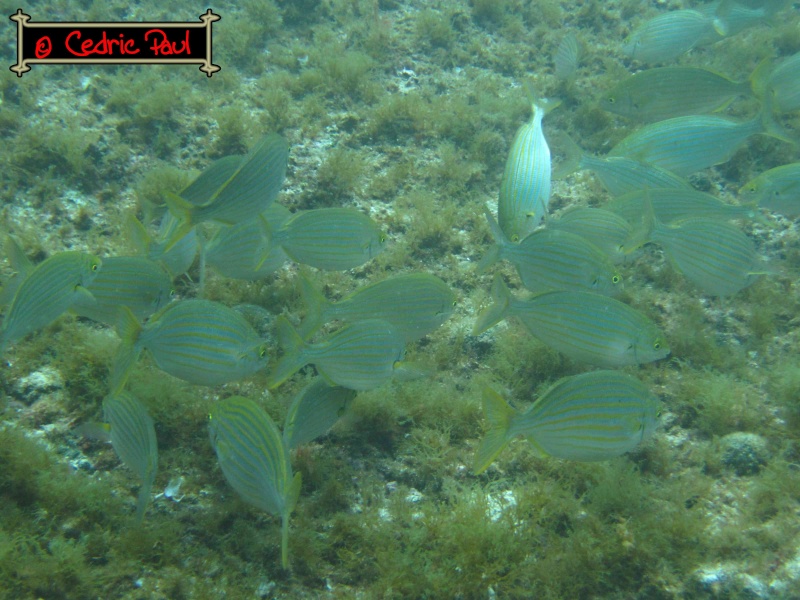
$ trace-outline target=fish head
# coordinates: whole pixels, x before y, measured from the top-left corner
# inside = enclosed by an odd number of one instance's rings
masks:
[[[637,363],[644,363],[653,362],[667,357],[670,353],[670,348],[661,331],[655,326],[645,327],[633,344],[634,357]]]

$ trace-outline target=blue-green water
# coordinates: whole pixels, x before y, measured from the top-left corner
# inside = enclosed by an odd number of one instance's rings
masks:
[[[245,153],[265,134],[276,131],[290,144],[287,176],[276,202],[293,212],[334,207],[360,210],[382,230],[380,253],[349,271],[321,271],[286,260],[257,282],[228,278],[220,267],[201,272],[199,260],[173,280],[173,302],[201,297],[245,310],[250,324],[267,343],[268,366],[249,377],[216,386],[197,386],[165,374],[146,353],[131,372],[126,389],[142,401],[155,423],[159,460],[153,494],[141,527],[135,516],[140,481],[90,425],[99,421],[119,340],[114,328],[67,315],[6,348],[0,369],[0,598],[800,598],[800,478],[797,473],[800,384],[798,349],[800,241],[792,216],[757,208],[758,217],[730,220],[755,248],[754,282],[722,299],[707,294],[674,266],[662,245],[648,244],[617,266],[623,285],[615,297],[645,315],[662,330],[672,353],[665,359],[619,369],[642,382],[662,402],[655,433],[626,455],[595,463],[541,456],[522,437],[511,442],[481,475],[473,475],[473,459],[488,427],[481,401],[487,385],[522,411],[558,380],[594,369],[544,345],[515,318],[474,337],[475,317],[491,303],[492,277],[500,273],[518,298],[530,297],[512,263],[502,261],[479,274],[476,265],[494,243],[483,209],[496,213],[505,163],[517,130],[532,117],[529,92],[562,101],[542,122],[555,164],[548,220],[574,207],[603,207],[612,197],[591,171],[558,170],[572,157],[565,133],[587,154],[603,156],[642,124],[602,110],[606,92],[632,73],[657,66],[699,66],[743,82],[768,58],[761,75],[800,51],[798,4],[744,0],[710,8],[706,3],[338,0],[266,1],[211,6],[223,18],[214,25],[214,62],[223,68],[209,79],[193,66],[35,66],[21,78],[6,69],[0,79],[2,233],[13,237],[33,264],[64,250],[87,251],[102,258],[140,253],[129,219],[135,215],[153,236],[165,210],[163,192],[178,193],[215,160]],[[358,394],[345,410],[313,416],[339,419],[330,433],[290,451],[290,463],[303,482],[289,525],[289,570],[281,567],[281,519],[244,502],[226,480],[208,436],[208,414],[220,399],[237,395],[252,399],[281,427],[294,397],[317,375],[311,365],[270,391],[270,373],[284,352],[273,322],[279,314],[298,327],[307,312],[300,291],[300,272],[331,302],[391,276],[420,272],[438,276],[457,297],[452,315],[423,339],[408,343],[388,382]],[[730,159],[686,177],[692,187],[734,205],[744,184],[769,168],[800,161],[796,145],[755,134],[730,151]],[[697,9],[713,23],[687,53],[649,64],[627,56],[625,39],[648,20],[678,9]],[[209,7],[187,3],[93,6],[70,3],[24,7],[34,21],[194,20]],[[762,111],[764,93],[738,97],[714,114],[744,123]],[[581,48],[574,76],[557,78],[553,58],[569,33]],[[800,139],[798,112],[778,103],[773,118],[793,141]],[[10,21],[1,31],[4,63],[14,63],[16,25]],[[343,325],[333,321],[311,340],[322,343]],[[1,266],[4,285],[21,269],[9,261]],[[220,225],[202,223],[197,232],[207,240]]]

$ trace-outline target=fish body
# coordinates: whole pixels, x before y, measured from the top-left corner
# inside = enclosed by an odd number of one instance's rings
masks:
[[[495,244],[480,261],[478,268],[481,273],[500,258],[506,259],[515,266],[523,285],[531,291],[562,290],[581,290],[610,295],[618,291],[621,278],[613,264],[603,251],[574,233],[545,229],[528,236],[519,244],[512,243],[503,233],[490,213],[486,210],[486,216],[495,239]]]
[[[730,223],[713,219],[698,219],[684,220],[675,226],[656,224],[650,236],[650,240],[662,246],[668,257],[682,274],[703,292],[713,296],[727,296],[732,295],[751,284],[758,278],[755,248],[751,239]]]
[[[284,348],[284,355],[277,364],[268,381],[268,387],[273,390],[306,364],[314,364],[319,372],[332,384],[359,391],[373,389],[388,381],[395,374],[395,365],[402,360],[404,353],[404,343],[402,338],[390,324],[380,319],[370,319],[349,324],[328,336],[324,341],[313,344],[306,343],[285,318],[278,318],[278,333]]]
[[[268,360],[265,344],[252,327],[239,313],[219,303],[205,300],[191,299],[170,304],[142,326],[129,309],[122,307],[117,331],[122,340],[114,362],[111,379],[114,392],[122,390],[131,367],[143,349],[147,349],[159,368],[171,375],[193,384],[213,386],[248,377],[265,366]]]
[[[549,346],[577,361],[607,368],[613,368],[646,363],[662,359],[669,355],[670,350],[664,335],[649,318],[625,304],[611,298],[585,292],[569,292],[559,291],[542,293],[527,300],[519,300],[511,294],[499,275],[494,282],[492,290],[493,304],[479,314],[472,334],[477,335],[501,320],[510,317],[517,317],[533,335]]]
[[[205,200],[205,192],[221,181],[220,185],[202,205],[194,204],[191,200],[176,194],[165,193],[165,199],[170,210],[180,223],[167,245],[168,250],[196,224],[209,221],[230,225],[240,223],[256,217],[269,207],[276,197],[284,182],[288,161],[289,144],[278,134],[269,134],[261,139],[248,154],[238,162],[235,170],[229,174],[232,164],[216,162],[212,167],[213,174],[201,184],[190,184],[188,195],[193,199]]]
[[[623,156],[645,162],[670,171],[680,176],[686,176],[703,169],[727,161],[740,146],[751,136],[765,131],[760,117],[746,122],[737,122],[717,116],[696,115],[672,118],[647,125],[627,136],[610,151],[609,156]]]
[[[548,222],[548,228],[569,232],[578,235],[600,249],[615,263],[623,261],[626,257],[620,250],[623,245],[630,237],[632,233],[632,225],[621,216],[609,210],[601,208],[578,207],[564,213],[557,219],[553,219]]]
[[[527,438],[540,455],[579,461],[599,461],[612,459],[631,450],[651,436],[657,426],[659,401],[639,380],[619,372],[601,370],[565,378],[555,383],[524,412],[519,412],[510,407],[498,393],[486,387],[483,396],[483,409],[490,427],[476,454],[474,468],[476,473],[482,473],[513,438],[520,435]]]
[[[288,568],[288,528],[289,518],[296,505],[300,493],[301,481],[300,472],[293,475],[289,457],[289,452],[277,427],[264,410],[250,399],[234,396],[217,402],[209,414],[209,432],[211,443],[217,455],[219,464],[227,481],[244,501],[257,508],[281,518],[281,564],[284,569]]]
[[[119,306],[127,306],[139,320],[143,319],[158,311],[170,301],[172,290],[172,280],[166,268],[161,264],[139,256],[128,257],[120,256],[104,258],[102,268],[87,288],[92,297],[81,295],[70,309],[75,314],[113,326],[118,322]]]
[[[741,205],[726,204],[712,195],[693,190],[662,188],[653,188],[634,191],[616,198],[605,205],[606,210],[612,211],[633,224],[639,224],[643,217],[646,201],[650,200],[656,219],[666,224],[693,218],[716,218],[726,220],[748,218],[752,218],[756,215],[755,204]]]
[[[755,202],[759,207],[778,212],[789,217],[795,217],[800,215],[800,163],[793,163],[774,168],[767,171],[745,184],[740,191],[740,196],[744,202]]]
[[[158,446],[153,421],[144,405],[134,396],[124,391],[116,395],[108,396],[103,400],[104,418],[110,427],[110,440],[115,451],[123,463],[134,472],[142,481],[137,503],[136,520],[139,524],[143,519],[157,471],[158,457]]]
[[[500,190],[498,205],[498,220],[503,231],[510,240],[515,242],[523,239],[535,229],[546,215],[551,189],[551,162],[550,151],[542,129],[542,118],[559,103],[553,101],[541,100],[533,102],[533,115],[530,122],[520,127],[508,155]]]
[[[6,311],[0,331],[0,355],[8,344],[49,324],[69,309],[82,297],[90,301],[94,299],[88,289],[102,267],[102,262],[98,257],[82,252],[68,251],[54,254],[33,268],[19,285]]]
[[[316,290],[306,277],[301,277],[301,291],[307,308],[306,317],[299,331],[303,338],[307,339],[324,324],[332,320],[351,322],[369,319],[382,319],[391,324],[406,343],[416,341],[434,330],[447,320],[454,311],[455,295],[441,279],[426,273],[414,273],[392,277],[358,289],[338,302],[332,303]]]
[[[629,58],[646,63],[661,63],[671,60],[692,49],[714,32],[712,19],[697,10],[676,10],[655,17],[645,22],[635,29],[623,43],[622,50]]]
[[[681,116],[709,113],[722,109],[738,96],[748,96],[752,94],[749,82],[737,82],[707,69],[692,67],[664,67],[640,71],[619,83],[614,88],[604,95],[601,105],[607,111],[629,118],[645,122],[653,122]]]
[[[358,210],[346,208],[327,208],[312,210],[296,214],[288,219],[281,227],[272,233],[274,243],[282,247],[288,256],[297,262],[324,270],[346,270],[360,266],[378,255],[383,249],[386,238],[372,219]]]

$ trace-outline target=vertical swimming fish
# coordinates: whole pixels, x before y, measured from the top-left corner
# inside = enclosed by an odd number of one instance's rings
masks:
[[[546,214],[551,192],[551,162],[550,151],[542,129],[542,118],[561,102],[544,99],[532,101],[533,114],[530,122],[521,126],[518,131],[508,156],[501,185],[498,204],[498,221],[506,236],[514,243],[523,239],[537,227]]]
[[[157,441],[153,421],[143,404],[131,394],[123,392],[116,395],[109,396],[103,400],[104,418],[110,427],[110,435],[112,446],[123,463],[134,472],[142,481],[137,503],[136,522],[141,523],[149,500],[152,487],[157,472],[158,456]]]
[[[54,254],[32,269],[17,288],[5,314],[0,332],[0,356],[8,344],[28,334],[49,324],[73,306],[81,296],[86,297],[89,301],[93,300],[88,288],[101,269],[102,262],[98,257],[82,252],[68,251]]]
[[[247,398],[233,396],[220,401],[214,405],[209,416],[209,436],[225,478],[243,500],[249,504],[281,518],[281,564],[284,569],[289,568],[288,549],[289,518],[297,503],[301,486],[301,476],[299,472],[293,475],[288,450],[277,427],[264,410]]]
[[[595,371],[558,380],[524,412],[517,412],[496,392],[488,387],[484,389],[482,406],[490,427],[475,456],[474,470],[477,475],[485,470],[513,438],[519,435],[526,437],[540,455],[579,461],[599,461],[611,459],[631,450],[652,435],[657,425],[659,401],[639,380],[617,371]]]

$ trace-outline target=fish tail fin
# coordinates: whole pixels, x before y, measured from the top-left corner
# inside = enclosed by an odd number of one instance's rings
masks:
[[[284,354],[277,363],[273,372],[268,376],[267,383],[268,389],[274,389],[284,382],[301,368],[305,365],[305,360],[302,351],[305,345],[304,340],[284,316],[280,316],[277,320],[277,331],[280,342],[284,349]]]
[[[762,103],[761,110],[759,115],[763,134],[773,137],[796,147],[797,143],[779,122],[775,120],[774,113],[774,103],[773,105],[774,94],[768,89],[766,89],[760,99]]]
[[[541,97],[537,94],[533,84],[528,81],[525,84],[526,91],[532,106],[534,112],[538,110],[542,112],[543,116],[546,115],[561,104],[561,100],[554,98],[545,98]]]
[[[641,221],[638,227],[632,231],[630,235],[620,248],[620,252],[624,255],[630,254],[650,242],[654,232],[663,227],[663,224],[657,219],[649,192],[645,189],[645,198],[643,204]]]
[[[487,269],[498,261],[501,257],[503,246],[511,243],[506,236],[489,210],[485,208],[484,213],[490,228],[491,233],[495,241],[495,243],[480,260],[476,268],[478,274],[484,273]]]
[[[194,221],[195,205],[176,194],[171,192],[164,192],[164,199],[170,212],[175,216],[179,223],[172,232],[164,249],[164,253],[168,251],[179,241],[190,232],[196,223]]]
[[[764,95],[766,94],[768,79],[772,71],[772,60],[767,57],[760,61],[748,78],[747,82],[749,83],[750,89],[755,96],[759,99],[763,99]]]
[[[326,309],[330,304],[323,294],[315,288],[311,282],[305,275],[300,274],[300,288],[301,296],[306,307],[306,316],[297,331],[303,339],[309,339],[312,334],[319,330],[324,323],[324,314]]]
[[[508,435],[512,421],[517,412],[504,400],[502,396],[487,386],[483,391],[483,407],[484,413],[489,423],[489,428],[477,451],[474,462],[474,473],[479,474],[486,470],[493,461],[510,441]]]
[[[501,275],[496,274],[492,285],[491,294],[493,303],[480,313],[474,325],[472,335],[479,335],[493,326],[502,320],[507,316],[511,298],[511,294]]]
[[[110,395],[116,395],[122,391],[129,376],[131,368],[138,358],[141,350],[137,342],[142,329],[141,325],[135,316],[127,306],[120,307],[116,329],[121,341],[113,362],[110,380],[111,384],[111,390]]]
[[[268,221],[264,217],[263,215],[259,215],[259,224],[261,228],[265,243],[265,249],[262,255],[256,257],[256,261],[254,267],[254,271],[259,271],[262,267],[264,263],[270,256],[272,252],[272,228]]]
[[[143,483],[138,493],[135,521],[137,525],[140,525],[143,521],[147,506],[149,504],[153,481],[149,480],[144,482]]]
[[[283,569],[289,569],[288,547],[289,527],[289,518],[295,507],[299,497],[302,481],[301,472],[296,472],[286,493],[284,514],[282,515],[281,534],[281,564]]]
[[[585,154],[582,148],[565,132],[558,132],[553,138],[553,144],[564,157],[553,168],[552,179],[561,179],[580,169]]]
[[[24,277],[32,271],[34,266],[25,254],[22,248],[15,238],[9,235],[6,239],[4,246],[5,253],[11,267],[19,276]]]
[[[125,233],[129,241],[134,248],[137,254],[147,255],[150,246],[153,240],[151,236],[141,221],[134,215],[130,214],[126,219],[124,225]]]

